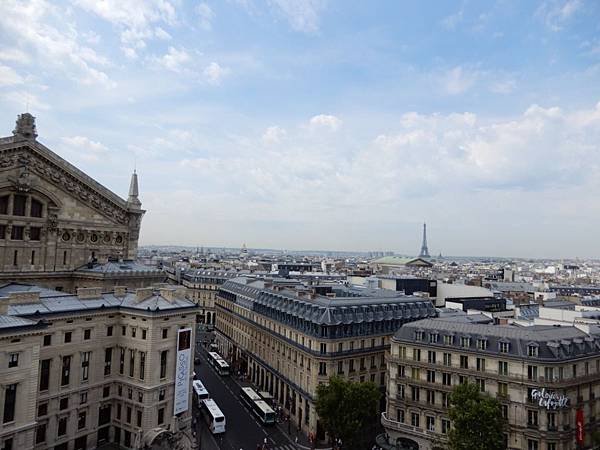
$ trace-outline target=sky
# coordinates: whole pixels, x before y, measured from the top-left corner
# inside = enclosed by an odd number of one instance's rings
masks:
[[[38,140],[125,199],[134,167],[140,178],[140,198],[146,211],[139,243],[262,248],[391,251],[412,255],[420,250],[422,222],[427,221],[429,249],[432,254],[572,258],[600,257],[600,3],[594,0],[498,1],[226,0],[185,1],[181,0],[3,0],[0,18],[0,135],[10,136],[17,114],[28,111],[37,116]]]

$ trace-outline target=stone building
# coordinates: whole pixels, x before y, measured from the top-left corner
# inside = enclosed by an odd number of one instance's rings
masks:
[[[188,381],[188,392],[176,391],[176,357],[183,341],[178,337],[189,332],[185,341],[192,352],[197,306],[185,297],[185,289],[165,286],[139,289],[132,291],[119,286],[109,293],[97,288],[79,288],[77,295],[32,286],[13,283],[0,287],[0,341],[3,350],[0,354],[0,446],[3,450],[32,449],[78,450],[95,448],[104,443],[117,443],[126,448],[140,448],[158,443],[169,437],[171,448],[193,448],[191,433],[191,363],[182,376]],[[181,412],[175,411],[173,404],[182,397],[187,406]]]
[[[600,328],[594,325],[534,326],[496,325],[485,315],[462,316],[421,320],[403,326],[393,337],[388,365],[387,409],[382,415],[382,422],[389,439],[379,444],[386,449],[430,450],[443,447],[452,424],[448,418],[449,395],[455,385],[467,382],[476,383],[480,390],[500,399],[503,414],[507,422],[505,437],[506,448],[513,450],[568,450],[592,448],[592,432],[600,428]]]
[[[57,155],[38,141],[34,117],[29,112],[18,116],[13,136],[0,138],[0,281],[28,282],[72,292],[78,287],[96,286],[97,280],[86,282],[85,272],[77,274],[79,269],[113,261],[132,260],[136,258],[141,221],[145,212],[140,205],[137,173],[132,174],[128,199],[124,200]],[[124,284],[133,288],[164,280],[160,271],[154,270],[133,278],[124,283],[122,278],[115,280],[111,286]]]
[[[384,388],[386,375],[385,353],[392,335],[402,324],[422,318],[435,316],[435,311],[429,299],[404,296],[399,293],[381,290],[354,289],[340,285],[314,285],[309,288],[294,280],[239,277],[221,284],[216,300],[216,339],[221,353],[231,361],[234,369],[248,373],[252,381],[262,390],[269,391],[290,416],[293,424],[305,432],[313,432],[320,439],[326,437],[319,424],[314,405],[317,385],[328,382],[330,376],[339,375],[355,381],[371,381]]]

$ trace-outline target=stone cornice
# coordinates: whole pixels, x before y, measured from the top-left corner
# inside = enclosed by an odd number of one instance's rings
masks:
[[[42,145],[36,142],[32,145],[28,140],[11,146],[0,146],[0,169],[17,168],[21,167],[24,172],[29,171],[51,182],[102,214],[111,220],[123,225],[129,225],[127,202],[122,199],[58,156]],[[134,211],[136,216],[143,214],[142,210]]]

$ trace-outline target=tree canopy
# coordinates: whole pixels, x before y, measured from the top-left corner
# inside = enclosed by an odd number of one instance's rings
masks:
[[[468,383],[456,386],[451,394],[449,415],[452,422],[452,427],[449,434],[449,441],[448,446],[450,450],[501,450],[505,448],[503,431],[505,426],[505,421],[502,416],[501,405],[498,401],[487,394],[481,392],[477,385]]]
[[[344,449],[363,450],[371,447],[379,421],[378,407],[381,395],[377,386],[371,382],[360,383],[349,381],[337,376],[330,377],[329,384],[321,384],[317,388],[316,410],[323,427],[332,439],[341,438]]]

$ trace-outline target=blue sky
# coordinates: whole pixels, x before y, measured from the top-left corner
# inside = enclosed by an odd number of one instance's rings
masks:
[[[185,1],[181,0],[30,1],[4,0],[0,20],[0,122],[8,136],[17,114],[27,109],[37,116],[39,140],[117,193],[125,197],[131,170],[138,167],[143,205],[148,210],[142,226],[141,243],[265,247],[297,249],[390,250],[411,254],[419,250],[421,221],[428,221],[430,250],[442,254],[550,257],[600,257],[596,228],[600,215],[600,3],[588,0],[420,2],[416,1],[256,0]]]

